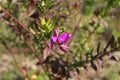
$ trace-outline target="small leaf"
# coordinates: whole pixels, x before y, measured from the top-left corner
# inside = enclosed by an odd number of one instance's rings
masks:
[[[45,18],[42,18],[41,20],[41,24],[44,25],[46,23]]]
[[[120,46],[120,37],[118,37],[118,40],[117,40]]]
[[[93,58],[94,54],[93,56],[93,48],[90,53],[90,57]]]
[[[111,43],[110,46],[112,48],[117,48],[117,42],[115,41]]]
[[[109,41],[109,43],[113,43],[115,41],[115,37],[112,35]]]
[[[100,34],[104,33],[106,28],[103,26],[99,26],[96,30],[97,33]]]
[[[91,62],[91,66],[96,72],[98,69],[95,63],[93,62]]]
[[[115,37],[113,36],[111,36],[110,43],[110,47],[112,48],[116,48],[117,47],[117,43],[115,41]]]
[[[80,74],[80,70],[78,68],[74,69],[76,70],[77,74]]]
[[[48,47],[46,47],[43,52],[43,59],[45,59],[46,61],[46,59],[49,55],[51,51]]]
[[[119,4],[119,0],[107,0],[107,4],[105,8],[103,9],[102,16],[104,16],[114,7],[118,6]]]
[[[100,45],[102,44],[98,43],[97,49],[97,53],[101,52],[100,51]]]
[[[83,66],[84,70],[87,71],[88,71],[88,67],[87,66]]]
[[[115,40],[114,36],[112,35],[107,44],[105,48],[104,49],[105,52],[109,46],[113,47],[112,46]]]
[[[111,60],[113,60],[117,62],[119,62],[119,58],[118,57],[113,55],[111,58]]]
[[[113,53],[109,53],[108,57],[112,60],[117,61],[118,63],[119,59],[117,56],[113,55]]]

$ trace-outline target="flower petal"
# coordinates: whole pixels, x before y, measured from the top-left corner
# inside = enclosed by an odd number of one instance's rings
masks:
[[[52,36],[51,40],[52,38],[52,43],[55,44],[57,43],[57,36]]]
[[[70,43],[72,39],[72,35],[70,34],[69,34],[65,42],[66,43]]]
[[[66,32],[63,33],[59,36],[58,37],[57,42],[58,40],[58,44],[62,44],[65,43],[68,38],[68,35],[70,35]]]
[[[53,36],[54,35],[58,36],[59,32],[59,28],[55,28],[54,32]]]
[[[55,28],[54,32],[51,38],[53,44],[56,44],[57,42],[57,40],[59,32],[59,28]]]
[[[51,43],[47,46],[52,49],[53,49],[55,45],[52,43]]]
[[[68,46],[64,45],[60,45],[60,47],[59,47],[63,52],[67,52],[69,48]]]

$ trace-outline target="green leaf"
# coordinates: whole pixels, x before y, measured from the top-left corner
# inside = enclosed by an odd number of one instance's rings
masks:
[[[100,47],[101,43],[98,43],[97,48],[97,53],[101,52],[100,51]]]
[[[119,6],[120,4],[120,0],[108,0],[105,8],[103,9],[102,16],[105,16],[108,12],[109,11],[113,8]]]
[[[118,41],[117,39],[119,46],[120,44],[120,37],[118,37]]]
[[[105,27],[103,26],[99,26],[96,31],[98,34],[101,34],[105,32]]]

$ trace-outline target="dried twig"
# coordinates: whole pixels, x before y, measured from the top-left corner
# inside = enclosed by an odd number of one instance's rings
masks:
[[[81,11],[81,15],[78,21],[75,21],[74,29],[72,35],[74,36],[79,26],[79,24],[81,21],[84,14],[84,12],[86,4],[86,0],[83,0],[83,6]],[[76,18],[77,18],[77,17],[76,16]]]
[[[0,6],[3,12],[14,20],[14,22],[15,22],[20,25],[21,28],[19,29],[23,29],[32,35],[34,35],[27,27],[27,26],[17,20],[10,12],[1,5]],[[31,42],[27,39],[26,39],[25,35],[23,35],[27,44],[31,49],[34,54],[35,52],[35,50],[32,46]],[[18,26],[18,28],[19,28],[19,27]],[[35,54],[35,56],[36,56],[36,55]]]
[[[32,35],[34,34],[27,28],[27,26],[17,20],[10,12],[1,5],[0,6],[0,7],[5,14],[9,16],[18,24],[24,29]]]

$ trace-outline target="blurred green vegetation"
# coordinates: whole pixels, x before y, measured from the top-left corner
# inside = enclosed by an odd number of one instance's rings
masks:
[[[79,27],[77,31],[71,44],[71,48],[69,54],[67,54],[63,57],[67,58],[67,56],[72,55],[74,56],[76,60],[84,60],[87,53],[91,53],[93,49],[93,55],[96,54],[96,48],[100,42],[101,46],[100,50],[103,50],[107,43],[111,35],[113,35],[116,37],[115,39],[116,41],[118,36],[119,38],[120,36],[120,10],[120,0],[86,0],[84,17],[83,18],[81,22],[79,23]],[[69,13],[69,10],[65,9],[69,6],[66,3],[61,4],[59,7],[61,7],[59,14],[55,14],[55,15],[56,16],[51,19],[47,19],[41,23],[43,25],[41,26],[40,26],[43,32],[43,34],[42,34],[38,32],[34,28],[33,20],[29,18],[28,13],[31,11],[35,12],[34,11],[34,7],[29,6],[31,1],[27,1],[19,0],[15,3],[18,3],[20,7],[16,9],[16,4],[12,3],[0,2],[0,4],[1,4],[11,12],[15,18],[16,18],[20,21],[24,22],[24,23],[29,25],[29,28],[33,30],[37,35],[33,40],[35,41],[33,45],[38,51],[36,54],[41,55],[42,52],[40,48],[42,48],[45,46],[38,45],[39,41],[46,40],[50,40],[50,37],[54,28],[55,27],[60,26],[61,30],[62,31],[66,30],[71,33],[73,30],[74,25],[73,23],[77,22],[76,16],[77,17],[82,16],[78,14],[77,15],[71,11],[72,14]],[[8,22],[3,19],[0,19],[0,57],[2,57],[2,55],[5,55],[6,48],[3,46],[2,41],[6,41],[6,42],[10,48],[10,49],[17,48],[21,48],[28,47],[24,41],[21,40],[23,40],[23,36],[18,37],[17,32],[14,32],[11,28],[13,27],[9,24],[13,22],[12,18],[10,21],[12,22]],[[120,74],[118,74],[118,69],[119,71],[120,67],[119,63],[111,62],[109,69],[106,63],[110,61],[105,60],[107,61],[106,62],[103,73],[102,72],[100,73],[105,75],[106,76],[101,77],[98,79],[94,76],[93,75],[93,80],[116,80],[120,80]],[[57,1],[53,0],[43,0],[45,5],[44,8],[39,2],[37,6],[38,10],[41,12],[42,20],[50,11],[54,10],[54,7],[58,5]],[[4,73],[5,74],[0,73],[1,76],[1,74],[4,76],[0,77],[1,80],[11,80],[18,78],[17,80],[25,80],[25,79],[18,75],[18,74],[15,69],[11,69]],[[30,80],[32,75],[35,75],[38,77],[34,80],[49,80],[47,74],[44,72],[39,73],[41,74],[36,75],[34,70],[32,72],[32,69],[30,73],[29,71],[27,76],[28,80]],[[69,5],[70,10],[73,9],[72,5],[72,0],[67,1],[70,6]],[[67,20],[60,18],[61,15],[65,15],[68,17]],[[26,56],[31,56],[31,52]],[[34,60],[33,57],[32,55],[31,60]],[[17,63],[21,65],[22,65],[22,61],[21,63]],[[36,23],[38,19],[35,19]],[[94,74],[96,74],[97,73],[95,71]],[[39,25],[40,23],[39,21],[38,21]],[[15,56],[19,56],[18,54]],[[72,64],[71,60],[70,58],[70,61]],[[0,63],[1,66],[2,64],[3,63]],[[116,53],[119,54],[120,52]],[[98,76],[101,74],[96,75]],[[75,12],[74,9],[73,12]],[[79,10],[78,13],[80,12]]]

